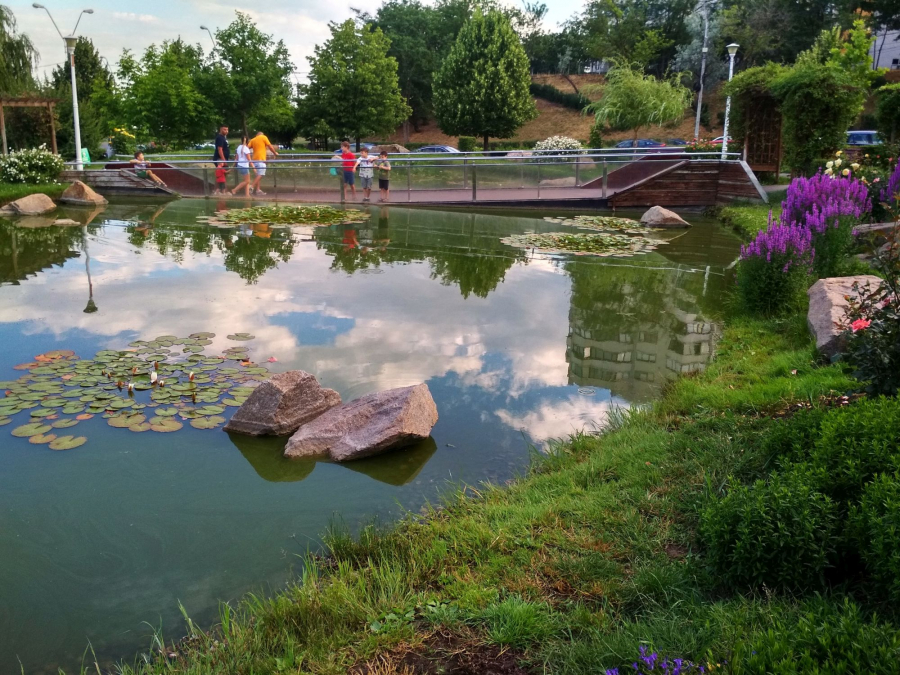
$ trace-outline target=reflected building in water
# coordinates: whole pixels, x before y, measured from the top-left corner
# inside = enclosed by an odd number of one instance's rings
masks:
[[[639,403],[655,399],[664,383],[676,375],[703,371],[712,359],[721,330],[719,325],[705,318],[702,306],[705,282],[703,273],[628,268],[624,266],[577,262],[567,266],[573,282],[566,350],[569,384],[606,388],[632,402]]]

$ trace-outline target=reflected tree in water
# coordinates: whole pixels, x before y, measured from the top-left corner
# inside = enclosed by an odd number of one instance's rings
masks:
[[[40,227],[18,227],[9,222],[0,221],[0,283],[18,284],[29,276],[33,276],[48,268],[63,265],[67,260],[79,257],[82,246],[82,233],[80,228],[48,226]]]

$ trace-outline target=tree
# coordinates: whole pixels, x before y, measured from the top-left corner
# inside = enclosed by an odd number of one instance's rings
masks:
[[[0,5],[0,93],[9,94],[18,93],[33,86],[33,68],[36,64],[38,57],[38,53],[27,36],[17,32],[17,26],[15,18],[11,10],[4,5]]]
[[[640,129],[653,125],[662,126],[676,123],[682,119],[692,99],[692,92],[680,83],[681,74],[677,73],[664,80],[644,73],[638,64],[617,63],[608,72],[602,98],[588,106],[587,110],[595,114],[596,124],[620,131],[633,130],[633,139],[637,140]]]
[[[330,25],[331,37],[324,45],[316,47],[314,56],[310,57],[310,84],[302,89],[303,98],[301,108],[305,128],[313,129],[320,120],[337,136],[348,136],[356,139],[358,149],[360,137],[393,132],[412,112],[400,93],[397,76],[398,68],[396,59],[388,55],[390,42],[379,28],[361,27],[349,19],[342,23]]]
[[[489,137],[509,138],[526,122],[536,117],[537,112],[529,90],[531,80],[528,59],[518,37],[513,30],[507,17],[493,9],[486,14],[478,12],[462,29],[434,81],[434,109],[440,128],[449,135],[468,135],[483,138],[484,150],[488,149]]]
[[[695,88],[699,89],[704,31],[704,21],[701,10],[691,15],[687,20],[686,25],[689,41],[677,46],[673,65],[675,70],[690,73]],[[721,27],[721,14],[710,9],[710,15],[708,21],[708,34],[707,45],[710,51],[707,56],[704,83],[708,87],[725,79],[728,69],[726,60],[719,58],[710,58],[709,54],[715,54],[724,53],[720,37]]]
[[[236,12],[236,18],[229,26],[216,32],[216,62],[209,69],[201,81],[202,90],[224,116],[249,135],[248,121],[260,113],[276,98],[290,100],[292,87],[289,78],[293,68],[288,51],[283,41],[274,42],[271,36],[264,33],[256,26],[247,14]]]
[[[198,46],[189,45],[180,39],[165,41],[160,48],[152,44],[138,62],[126,51],[120,62],[120,78],[123,84],[122,105],[128,123],[154,140],[183,147],[208,137],[215,124],[215,114],[210,102],[199,89],[198,82],[203,72],[202,51]]]
[[[882,138],[893,144],[897,139],[900,126],[900,84],[890,84],[882,87],[878,90],[877,103],[877,126]]]

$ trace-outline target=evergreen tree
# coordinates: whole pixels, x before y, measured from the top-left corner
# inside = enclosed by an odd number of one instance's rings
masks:
[[[494,9],[486,14],[478,12],[463,27],[434,81],[434,109],[440,128],[449,135],[468,135],[482,138],[485,151],[490,137],[507,138],[513,136],[519,127],[536,116],[537,112],[529,90],[531,81],[528,58],[508,18]]]
[[[397,61],[388,54],[390,42],[380,29],[367,26],[359,27],[350,19],[340,24],[331,24],[331,37],[324,45],[316,47],[315,55],[310,58],[310,84],[300,89],[303,97],[300,107],[304,130],[320,129],[323,123],[335,136],[356,138],[358,148],[360,138],[371,135],[392,133],[412,112],[400,92]]]

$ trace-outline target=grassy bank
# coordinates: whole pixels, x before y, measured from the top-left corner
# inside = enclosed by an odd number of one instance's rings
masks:
[[[0,206],[32,194],[41,193],[45,194],[54,199],[58,198],[68,186],[67,184],[40,184],[36,185],[0,183]]]
[[[604,435],[576,435],[536,460],[529,474],[507,486],[467,487],[448,497],[444,505],[385,529],[368,527],[355,539],[336,526],[328,537],[330,556],[308,559],[303,577],[274,597],[249,596],[236,607],[221,606],[220,623],[209,633],[188,622],[189,638],[170,645],[159,635],[150,653],[121,672],[144,675],[171,673],[353,673],[375,675],[433,673],[603,673],[616,667],[631,673],[642,645],[672,658],[685,658],[709,669],[737,673],[890,673],[900,649],[896,630],[872,614],[896,611],[849,586],[831,584],[817,596],[734,588],[711,567],[698,530],[704,508],[734,486],[767,477],[780,460],[771,440],[799,405],[825,404],[857,386],[841,365],[819,363],[803,317],[799,314],[776,320],[729,316],[715,360],[706,371],[673,382],[656,405],[638,412],[621,412]]]
[[[721,208],[717,215],[724,224],[734,230],[745,239],[750,239],[767,226],[770,211],[775,218],[779,218],[781,214],[781,193],[770,195],[770,204],[738,204]]]

